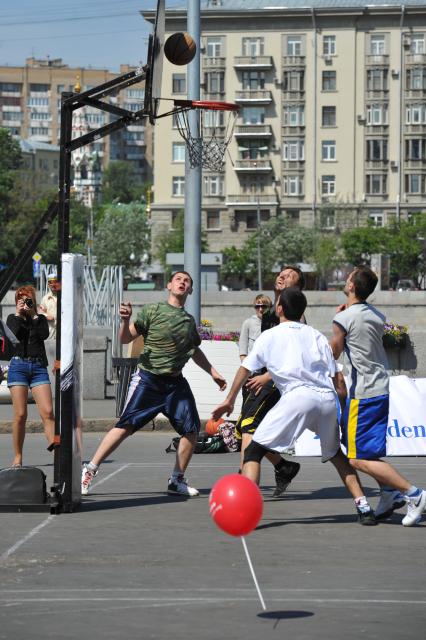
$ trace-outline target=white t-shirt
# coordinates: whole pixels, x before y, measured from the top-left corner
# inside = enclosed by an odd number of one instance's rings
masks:
[[[283,322],[275,327],[263,332],[255,342],[252,350],[245,359],[242,365],[250,371],[266,367],[281,394],[286,393],[297,387],[306,386],[320,390],[335,390],[331,379],[336,373],[336,364],[329,344],[325,336],[310,326],[297,322]]]

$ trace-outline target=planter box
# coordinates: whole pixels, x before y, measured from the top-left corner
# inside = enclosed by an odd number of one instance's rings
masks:
[[[225,391],[221,392],[210,376],[197,366],[192,359],[188,362],[183,371],[183,375],[187,378],[194,395],[199,413],[202,420],[210,418],[212,410],[219,404],[223,402],[229,390],[236,372],[240,365],[238,344],[234,342],[202,340],[201,348],[210,362],[215,368],[227,381],[228,385]],[[241,409],[242,397],[240,393],[235,404],[234,411],[229,417],[232,421],[237,419]]]
[[[402,334],[399,339],[390,334],[383,334],[383,344],[386,349],[402,349],[407,346],[408,334]]]

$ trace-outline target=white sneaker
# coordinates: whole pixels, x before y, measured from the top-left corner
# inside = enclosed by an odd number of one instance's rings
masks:
[[[391,516],[394,511],[401,508],[406,504],[406,500],[402,494],[398,490],[392,491],[386,490],[382,490],[380,495],[380,499],[378,504],[375,510],[376,519],[385,519]]]
[[[199,495],[199,491],[192,487],[188,486],[186,479],[182,476],[169,478],[168,484],[168,488],[167,493],[171,495],[181,495],[189,497],[194,497]]]
[[[90,486],[92,482],[94,477],[97,475],[98,471],[93,471],[89,469],[86,465],[83,465],[82,471],[81,486],[81,491],[82,495],[88,495]]]
[[[419,496],[413,497],[406,496],[407,502],[407,513],[402,522],[403,526],[412,526],[420,522],[422,515],[426,509],[426,491],[422,490],[421,494]]]

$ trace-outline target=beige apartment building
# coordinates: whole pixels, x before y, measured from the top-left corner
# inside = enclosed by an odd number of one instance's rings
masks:
[[[60,59],[49,59],[39,60],[29,57],[23,67],[0,66],[0,126],[9,130],[14,137],[27,139],[31,142],[58,145],[60,140],[60,120],[61,92],[66,91],[83,91],[111,80],[119,75],[104,69],[82,68],[71,68]],[[85,146],[73,153],[72,162],[74,187],[85,203],[90,206],[99,195],[102,178],[102,170],[112,160],[125,160],[132,163],[132,168],[141,175],[142,180],[151,180],[152,150],[151,129],[142,121]],[[78,137],[111,121],[112,115],[89,106],[75,110],[73,120],[73,137]],[[140,110],[143,104],[144,88],[142,84],[136,84],[121,91],[115,96],[109,97],[109,101],[132,111]],[[134,68],[121,64],[120,74],[127,73]]]
[[[398,2],[369,0],[368,5],[360,0],[273,0],[202,0],[201,98],[235,102],[241,106],[223,172],[203,171],[202,224],[207,231],[210,251],[220,251],[227,246],[241,246],[258,225],[258,212],[262,221],[280,215],[291,224],[336,231],[371,220],[378,227],[426,208],[426,3],[413,0],[405,7]],[[185,147],[172,118],[163,118],[155,126],[153,234],[164,228],[172,228],[175,214],[184,207]],[[162,94],[166,98],[186,98],[186,68],[175,66],[164,60]],[[186,29],[186,10],[169,8],[166,19],[166,35]],[[154,13],[143,11],[144,18],[152,22]]]

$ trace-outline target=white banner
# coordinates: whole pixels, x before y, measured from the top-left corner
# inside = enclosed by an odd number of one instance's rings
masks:
[[[426,456],[426,379],[417,379],[404,376],[395,376],[390,378],[390,404],[387,437],[387,456]],[[319,439],[314,433],[306,430],[296,443],[295,452],[296,456],[321,456]]]

